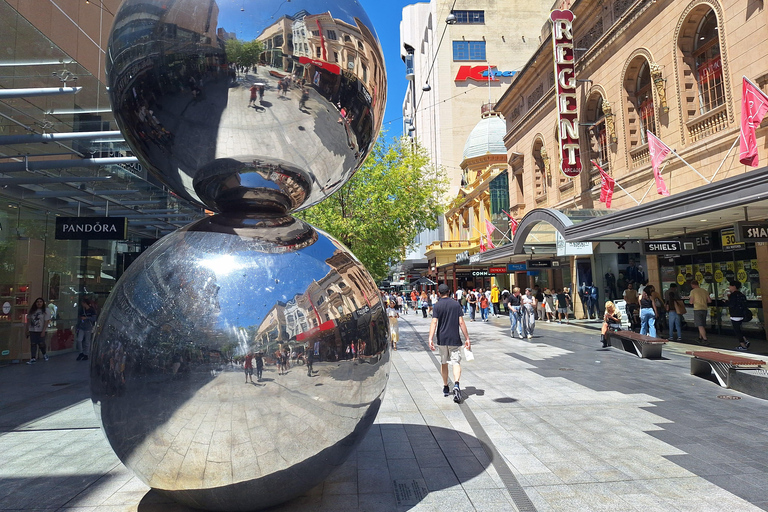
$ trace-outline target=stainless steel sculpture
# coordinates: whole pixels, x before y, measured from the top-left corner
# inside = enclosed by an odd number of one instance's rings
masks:
[[[112,105],[119,127],[143,164],[175,193],[219,213],[165,236],[137,259],[117,283],[97,323],[91,367],[91,393],[105,433],[119,458],[150,486],[190,506],[214,510],[253,510],[286,501],[317,484],[342,463],[373,422],[383,396],[389,370],[388,325],[375,283],[359,261],[336,240],[289,214],[320,201],[343,185],[368,155],[378,133],[384,109],[386,84],[382,53],[370,22],[356,0],[300,1],[125,0],[118,11],[109,44],[107,69]],[[244,384],[244,359],[265,362],[263,377]],[[287,355],[289,369],[276,366]]]

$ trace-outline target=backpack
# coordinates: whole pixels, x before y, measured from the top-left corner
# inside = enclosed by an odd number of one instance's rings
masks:
[[[753,318],[753,314],[751,310],[751,309],[745,307],[744,309],[743,322],[745,323],[750,322]]]

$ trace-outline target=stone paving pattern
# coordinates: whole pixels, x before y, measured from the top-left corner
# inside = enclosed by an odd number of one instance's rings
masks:
[[[346,463],[322,484],[274,511],[338,510],[389,511],[535,510],[540,511],[735,511],[768,510],[768,402],[719,387],[715,382],[690,375],[688,344],[668,343],[662,360],[645,360],[616,349],[602,349],[596,331],[582,326],[538,323],[534,340],[510,339],[507,318],[469,324],[476,360],[463,366],[464,403],[460,405],[443,396],[435,356],[425,349],[429,319],[410,314],[401,318],[401,335],[382,409],[367,437]],[[0,510],[49,511],[188,511],[150,490],[116,459],[100,430],[88,396],[86,363],[77,363],[71,353],[32,366],[22,365],[0,368],[0,503]],[[267,366],[264,377],[273,378],[277,369]],[[719,399],[723,395],[740,399]]]

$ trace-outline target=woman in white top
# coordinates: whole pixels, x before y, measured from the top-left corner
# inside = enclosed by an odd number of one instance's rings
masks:
[[[523,335],[529,339],[531,339],[535,325],[535,319],[537,302],[535,298],[531,293],[531,289],[526,287],[525,294],[521,297],[522,309],[522,317]]]

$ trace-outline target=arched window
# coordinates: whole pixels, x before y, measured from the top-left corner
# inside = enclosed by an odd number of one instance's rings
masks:
[[[701,20],[695,35],[694,48],[692,53],[695,63],[699,97],[699,113],[704,114],[723,104],[725,99],[719,36],[717,17],[711,9]]]
[[[721,45],[724,35],[722,21],[723,13],[718,3],[701,0],[690,5],[683,14],[678,25],[675,64],[676,78],[679,82],[680,100],[679,105],[682,122],[680,128],[682,142],[696,142],[729,127],[733,122],[732,99],[728,84],[728,61],[725,47]]]
[[[641,144],[647,144],[647,130],[655,132],[655,114],[653,102],[653,96],[651,87],[652,83],[651,79],[650,68],[648,61],[644,61],[637,76],[635,88],[635,106],[639,114],[640,128],[640,138]]]
[[[604,100],[601,94],[598,93],[591,96],[586,105],[587,130],[589,145],[589,161],[595,160],[603,169],[607,171],[609,167],[609,143],[606,116],[603,108]]]

